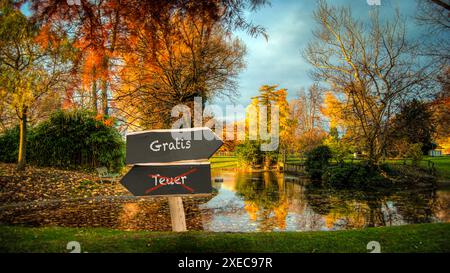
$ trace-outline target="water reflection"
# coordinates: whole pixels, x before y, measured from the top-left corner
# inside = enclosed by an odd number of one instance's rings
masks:
[[[382,190],[369,192],[359,191],[339,191],[315,187],[308,183],[307,179],[275,172],[238,172],[222,170],[215,171],[214,176],[223,178],[223,183],[214,183],[218,190],[218,195],[199,207],[207,217],[203,217],[203,229],[211,231],[294,231],[350,229],[380,226],[386,226],[443,221],[449,222],[450,191],[437,191],[432,189]]]

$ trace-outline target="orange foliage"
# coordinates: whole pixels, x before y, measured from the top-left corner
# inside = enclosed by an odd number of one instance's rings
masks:
[[[44,49],[53,49],[58,47],[62,41],[61,36],[60,36],[51,30],[51,26],[47,24],[40,28],[38,34],[34,37],[34,41],[40,46]]]
[[[102,121],[104,116],[102,116],[104,115],[100,113],[96,115],[95,119],[98,121]]]
[[[81,73],[82,81],[85,87],[85,88],[89,88],[91,83],[96,80],[109,80],[109,71],[108,66],[103,65],[107,56],[103,50],[91,49],[86,50],[85,56],[83,60],[84,62],[82,65]]]
[[[286,197],[284,196],[280,202],[280,204],[276,207],[274,209],[275,216],[277,225],[279,229],[284,230],[286,227],[286,219],[288,212],[288,202]]]
[[[62,107],[64,109],[68,109],[72,107],[73,105],[73,88],[70,88],[66,91],[66,95],[63,102]]]
[[[259,208],[258,207],[254,202],[246,201],[245,202],[245,209],[248,213],[250,218],[250,220],[255,221],[257,220]]]
[[[103,121],[104,125],[110,127],[112,127],[114,124],[114,120],[116,120],[112,117],[109,118]]]

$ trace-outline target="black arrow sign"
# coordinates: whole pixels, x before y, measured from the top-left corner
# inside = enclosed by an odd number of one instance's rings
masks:
[[[122,178],[120,182],[124,186],[135,196],[163,195],[201,194],[211,193],[212,189],[210,170],[210,163],[200,163],[196,164],[162,165],[136,165]]]
[[[191,160],[208,159],[223,145],[223,141],[209,128],[204,127],[200,128],[162,130],[157,130],[127,134],[126,155],[126,164],[147,163],[162,163],[186,160]]]

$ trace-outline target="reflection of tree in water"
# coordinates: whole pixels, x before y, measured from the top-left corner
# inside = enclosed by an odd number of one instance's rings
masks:
[[[305,194],[306,200],[308,204],[314,212],[321,215],[328,215],[333,207],[332,200],[332,194],[331,189],[326,188],[317,186],[311,183],[306,185],[305,190]]]
[[[260,222],[260,229],[264,231],[273,230],[276,226],[280,229],[286,229],[286,219],[288,207],[288,202],[283,190],[282,175],[271,172],[257,172],[250,175],[247,173],[236,175],[236,194],[244,200],[246,210],[249,214],[250,219],[254,221],[259,220]]]
[[[245,209],[249,215],[251,221],[257,221],[259,209],[255,203],[251,201],[244,201],[245,205]]]
[[[436,206],[435,215],[440,221],[445,222],[450,222],[450,192],[447,188],[447,190],[443,189],[445,190],[441,190],[436,193],[436,200],[437,200],[435,204]]]
[[[397,205],[399,212],[402,216],[404,221],[408,223],[429,223],[434,221],[435,217],[434,212],[438,210],[438,206],[437,197],[435,189],[424,189],[417,191],[401,191],[397,193],[395,197]]]
[[[436,202],[435,191],[431,189],[419,191],[421,192],[406,190],[384,189],[372,190],[337,190],[308,184],[305,190],[305,194],[308,204],[314,212],[324,216],[328,227],[330,228],[340,220],[344,220],[346,228],[353,228],[383,226],[395,224],[398,215],[408,223],[423,223],[432,221]],[[395,207],[389,204],[388,200],[392,200]]]
[[[274,212],[276,221],[276,223],[279,229],[284,230],[286,227],[286,219],[288,211],[288,202],[286,197],[284,196],[280,199],[280,203],[278,207],[274,208]]]
[[[262,173],[241,173],[236,175],[236,194],[244,200],[246,210],[251,220],[258,222],[260,230],[267,231],[278,229],[286,229],[286,220],[288,211],[293,210],[292,206],[296,201],[298,206],[306,206],[298,212],[301,220],[311,221],[316,218],[320,220],[317,227],[319,230],[324,224],[331,229],[345,229],[396,225],[410,223],[423,223],[435,221],[435,219],[445,219],[437,214],[449,206],[438,202],[435,190],[431,189],[406,188],[381,188],[362,190],[340,190],[314,185],[308,183],[304,186],[298,186],[303,189],[292,196],[292,188],[289,183],[285,184],[282,175],[270,172]],[[312,226],[310,221],[308,227]]]
[[[332,228],[340,220],[344,221],[342,224],[349,228],[358,228],[370,226],[384,226],[385,222],[382,209],[387,196],[384,192],[371,192],[343,190],[337,190],[308,184],[306,187],[306,197],[308,204],[314,212],[324,216],[328,228]]]
[[[236,175],[236,192],[237,196],[241,197],[245,200],[253,203],[261,210],[272,209],[278,205],[280,198],[278,190],[278,184],[271,182],[276,180],[275,174],[266,172],[266,174],[258,172],[259,173],[254,173],[250,176],[246,175]]]

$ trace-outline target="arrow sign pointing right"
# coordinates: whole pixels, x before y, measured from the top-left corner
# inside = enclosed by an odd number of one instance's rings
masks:
[[[187,160],[193,160],[208,159],[223,145],[223,141],[209,128],[205,127],[200,128],[156,130],[132,133],[127,135],[126,154],[126,164],[149,163],[163,163]]]

